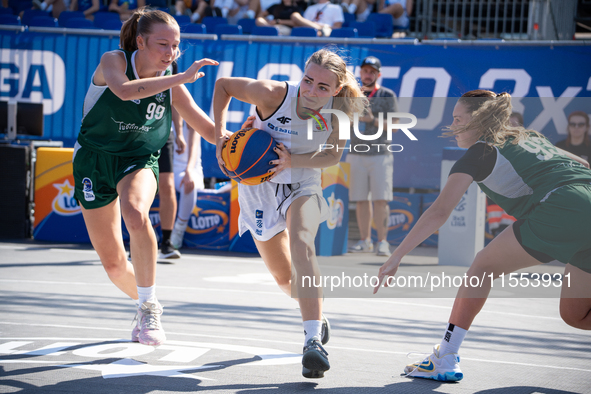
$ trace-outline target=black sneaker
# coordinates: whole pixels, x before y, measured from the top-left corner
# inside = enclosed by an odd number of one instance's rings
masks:
[[[170,240],[167,241],[162,243],[159,256],[157,257],[160,259],[173,259],[180,258],[181,256],[180,252],[173,247],[170,241]]]
[[[316,337],[312,337],[303,348],[302,367],[302,375],[307,378],[324,378],[324,372],[330,369],[330,365],[327,357],[328,354],[321,344],[319,339]]]
[[[322,320],[321,337],[321,341],[322,345],[325,345],[330,339],[330,335],[331,329],[330,324],[327,318],[322,313]]]

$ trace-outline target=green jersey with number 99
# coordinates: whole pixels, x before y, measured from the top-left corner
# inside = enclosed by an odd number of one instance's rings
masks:
[[[148,155],[156,152],[163,147],[169,136],[172,121],[171,106],[171,89],[146,98],[127,101],[120,100],[107,86],[98,86],[93,83],[94,74],[84,102],[82,123],[78,139],[78,143],[89,150],[121,156],[130,157]],[[125,73],[129,80],[140,79],[136,73],[135,60],[136,52],[120,51],[125,54],[127,65]],[[168,69],[160,75],[170,75],[172,71]]]
[[[497,147],[497,159],[491,174],[478,184],[485,193],[508,213],[520,219],[536,205],[545,199],[550,192],[563,185],[577,183],[591,183],[591,171],[579,163],[569,158],[563,154],[545,138],[530,134],[530,136],[516,144],[509,140],[501,147]]]

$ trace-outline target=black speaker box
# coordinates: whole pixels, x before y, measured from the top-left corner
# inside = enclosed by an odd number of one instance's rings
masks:
[[[9,145],[0,145],[0,238],[25,238],[30,236],[30,223],[28,211],[29,207],[30,160],[30,148],[27,146]]]

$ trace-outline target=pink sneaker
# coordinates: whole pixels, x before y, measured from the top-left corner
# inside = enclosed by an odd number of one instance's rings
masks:
[[[139,342],[139,338],[138,338],[140,331],[140,320],[139,315],[140,317],[139,307],[136,312],[136,314],[131,324],[135,323],[133,330],[132,329],[131,340],[133,342]]]
[[[141,344],[156,346],[162,344],[166,339],[164,331],[161,325],[160,317],[163,312],[163,307],[158,303],[144,302],[138,311],[139,319],[137,329],[139,328],[139,334],[136,336]],[[132,340],[135,332],[135,328],[132,334]]]

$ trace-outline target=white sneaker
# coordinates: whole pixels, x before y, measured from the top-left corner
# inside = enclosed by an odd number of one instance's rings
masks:
[[[460,358],[457,353],[449,353],[439,356],[439,345],[435,345],[433,349],[433,353],[423,360],[406,366],[404,370],[405,376],[429,379],[446,382],[458,381],[463,378],[463,374],[459,366]]]
[[[138,310],[139,320],[139,326],[140,330],[137,337],[139,342],[142,344],[156,346],[162,344],[166,339],[166,337],[160,321],[163,310],[162,306],[158,303],[144,302]],[[132,342],[134,339],[132,333]]]
[[[184,236],[188,223],[189,222],[184,222],[177,219],[175,223],[174,227],[171,233],[171,238],[170,238],[172,246],[177,250],[181,248],[183,244],[183,240]]]
[[[390,247],[389,243],[385,240],[381,241],[377,244],[377,255],[380,256],[389,256],[391,255],[390,251]]]
[[[360,240],[355,244],[348,249],[349,252],[357,253],[364,252],[372,252],[373,250],[373,243],[369,240]]]

